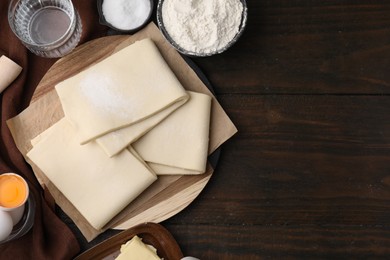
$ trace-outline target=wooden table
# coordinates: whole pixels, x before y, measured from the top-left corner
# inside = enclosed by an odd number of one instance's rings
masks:
[[[211,57],[194,59],[214,86],[218,99],[239,130],[238,134],[224,145],[217,170],[201,195],[184,211],[162,223],[176,238],[184,254],[204,259],[321,258],[384,258],[390,254],[390,3],[386,1],[302,1],[294,0],[266,1],[248,0],[249,18],[246,31],[237,44],[225,53]],[[88,244],[81,243],[84,250],[116,233],[110,230]]]

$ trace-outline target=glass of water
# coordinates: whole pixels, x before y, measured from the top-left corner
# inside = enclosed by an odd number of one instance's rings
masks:
[[[30,51],[39,56],[50,58],[55,58],[64,56],[75,48],[79,42],[82,30],[81,20],[71,1],[72,0],[9,0],[8,19],[11,29],[15,34]]]

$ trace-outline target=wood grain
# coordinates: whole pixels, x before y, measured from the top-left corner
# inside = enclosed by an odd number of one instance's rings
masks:
[[[322,208],[325,212],[330,209],[343,208],[346,212],[364,205],[361,210],[371,214],[376,214],[373,209],[383,207],[389,209],[390,205],[386,205],[386,199],[390,197],[389,181],[390,175],[390,167],[388,153],[390,146],[390,137],[384,134],[390,132],[390,97],[368,97],[288,96],[277,96],[239,97],[235,96],[222,98],[221,103],[230,103],[228,112],[241,130],[238,135],[226,144],[226,148],[221,155],[221,162],[215,173],[216,177],[207,188],[213,189],[212,195],[203,194],[206,204],[211,203],[208,199],[227,201],[226,194],[229,190],[231,198],[240,201],[253,200],[246,205],[255,205],[256,200],[262,201],[262,207],[277,205],[277,201],[285,201],[286,212],[300,203],[306,207],[312,205],[314,211]],[[242,192],[243,188],[235,184],[239,172],[240,183],[251,192]],[[363,215],[359,220],[369,223],[370,219]],[[328,116],[332,109],[337,111],[337,116]],[[213,205],[214,209],[224,206]],[[322,200],[323,204],[316,204]],[[378,211],[378,216],[383,213]]]
[[[358,93],[367,94],[390,93],[390,74],[383,71],[390,66],[390,62],[387,56],[390,51],[389,39],[390,31],[389,22],[390,3],[385,1],[297,1],[281,0],[272,2],[248,0],[248,22],[247,27],[242,37],[227,53],[204,59],[195,60],[207,74],[219,94],[245,93],[250,94],[281,93],[314,94],[351,94]]]
[[[218,257],[225,259],[274,257],[279,258],[307,258],[327,257],[385,256],[389,253],[390,185],[390,167],[389,160],[390,136],[384,133],[390,133],[390,97],[364,96],[327,96],[277,95],[271,96],[236,95],[222,97],[220,101],[240,130],[239,134],[225,145],[213,178],[199,198],[186,211],[163,223],[179,235],[178,241],[182,241],[183,251],[207,259]],[[207,250],[205,244],[209,240],[214,250]],[[220,244],[230,248],[218,248]]]
[[[198,224],[196,225],[169,225],[168,228],[175,231],[174,235],[178,241],[183,251],[190,255],[196,255],[202,259],[229,259],[233,260],[238,259],[318,259],[386,259],[390,252],[388,245],[390,242],[390,231],[381,227],[373,227],[369,228],[356,226],[344,227],[327,225],[329,226],[305,225],[306,226],[275,225],[219,225],[211,226]]]

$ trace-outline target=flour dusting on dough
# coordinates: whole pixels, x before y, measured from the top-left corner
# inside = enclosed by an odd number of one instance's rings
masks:
[[[129,117],[132,111],[130,108],[131,104],[131,100],[122,95],[120,91],[120,83],[115,81],[115,79],[111,75],[94,73],[88,73],[80,82],[80,88],[82,93],[89,103],[104,112],[122,116],[125,117]]]

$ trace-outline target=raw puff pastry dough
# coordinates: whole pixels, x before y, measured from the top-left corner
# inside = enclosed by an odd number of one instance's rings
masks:
[[[89,143],[85,145],[80,145],[76,136],[76,132],[66,118],[63,118],[36,138],[32,140],[33,148],[29,151],[27,155],[32,162],[39,167],[50,180],[79,211],[94,228],[99,230],[125,207],[153,182],[157,179],[156,175],[148,167],[145,162],[141,161],[134,151],[125,150],[113,158],[109,158],[104,152],[99,145],[94,142]]]
[[[56,85],[56,89],[66,117],[70,120],[75,127],[81,144],[84,144],[94,139],[119,129],[132,126],[163,111],[178,102],[183,103],[188,97],[184,89],[159,52],[151,39],[145,39],[134,43],[74,76]],[[144,127],[135,127],[139,134],[132,134],[137,138],[151,128],[149,124]],[[124,140],[125,146],[129,145],[129,140]],[[110,147],[105,147],[106,151],[111,151]],[[104,145],[103,141],[99,144]]]
[[[200,174],[205,173],[208,153],[209,136],[211,97],[205,94],[193,92],[188,92],[190,96],[190,100],[142,137],[136,142],[132,146],[137,152],[150,166],[158,175],[169,174]]]
[[[139,138],[145,133],[151,129],[172,113],[174,111],[185,103],[188,99],[183,99],[157,114],[144,120],[137,123],[128,127],[123,128],[102,136],[96,139],[96,141],[102,148],[106,152],[108,156],[112,157],[124,149],[130,144],[135,141]]]

